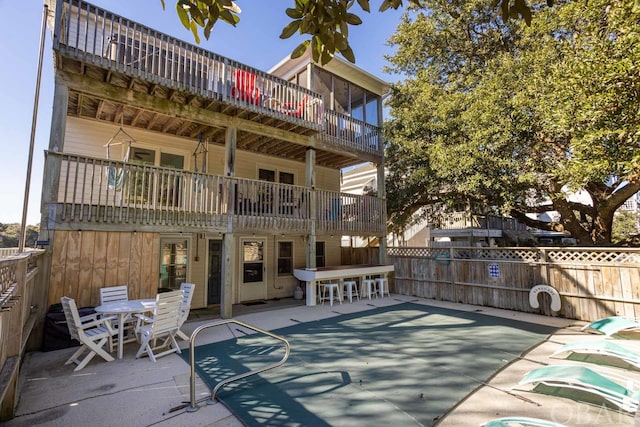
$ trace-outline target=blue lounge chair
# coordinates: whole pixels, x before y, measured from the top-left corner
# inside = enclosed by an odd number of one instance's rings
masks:
[[[594,341],[584,341],[571,343],[567,344],[552,354],[552,357],[560,355],[564,353],[570,353],[591,354],[608,356],[616,358],[636,367],[640,368],[640,355],[633,351],[615,343],[615,342],[608,340],[596,340]]]
[[[523,417],[505,417],[503,418],[495,419],[483,424],[482,423],[482,427],[514,427],[518,426],[525,427],[565,427],[564,425],[549,421],[535,418]]]
[[[552,365],[535,369],[526,374],[519,384],[542,384],[553,387],[560,387],[576,389],[594,394],[603,398],[619,407],[623,410],[635,413],[638,408],[640,392],[629,388],[634,385],[625,377],[616,378],[616,382],[612,378],[614,374],[610,374],[606,377],[586,367],[577,365]],[[627,387],[620,384],[625,383]]]
[[[631,331],[640,329],[640,322],[636,320],[620,316],[613,316],[597,320],[587,325],[582,328],[583,331],[587,330],[599,332],[609,337],[617,333]]]

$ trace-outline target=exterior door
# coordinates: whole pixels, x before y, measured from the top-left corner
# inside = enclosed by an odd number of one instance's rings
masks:
[[[188,250],[188,240],[180,238],[161,238],[160,246],[160,279],[158,288],[162,291],[178,290],[183,282],[187,282]]]
[[[208,262],[207,301],[207,305],[220,304],[221,300],[221,282],[222,242],[221,240],[209,240]]]
[[[266,298],[266,246],[265,239],[259,239],[254,238],[250,239],[245,239],[241,240],[241,275],[239,295],[240,302],[248,301],[263,300]]]

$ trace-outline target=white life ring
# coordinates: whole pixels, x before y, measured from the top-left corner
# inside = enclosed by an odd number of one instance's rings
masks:
[[[559,311],[561,307],[561,300],[558,291],[554,288],[548,285],[536,285],[530,289],[529,294],[529,300],[531,307],[535,308],[539,308],[538,293],[545,292],[549,294],[551,298],[551,310],[555,312]]]

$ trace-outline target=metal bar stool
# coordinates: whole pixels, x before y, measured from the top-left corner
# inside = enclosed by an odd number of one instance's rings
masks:
[[[350,303],[352,303],[353,298],[354,294],[358,300],[360,300],[359,291],[357,286],[357,282],[354,280],[349,280],[347,281],[343,281],[343,292],[346,292],[346,295]]]
[[[377,285],[377,289],[381,297],[384,297],[385,292],[389,297],[390,295],[388,281],[389,280],[385,277],[379,277],[375,279]]]
[[[378,294],[377,283],[374,279],[365,279],[362,283],[361,290],[362,297],[367,296],[370,300],[374,295],[377,299]]]
[[[324,305],[325,300],[328,299],[330,300],[330,305],[332,306],[334,300],[338,300],[342,305],[342,298],[338,283],[327,283],[323,285],[322,304]],[[328,290],[329,295],[326,294]]]

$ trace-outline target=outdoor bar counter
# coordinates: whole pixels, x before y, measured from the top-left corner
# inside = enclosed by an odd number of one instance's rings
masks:
[[[360,277],[360,286],[363,280],[368,276],[378,275],[386,277],[388,273],[394,271],[394,265],[368,265],[363,264],[359,265],[348,265],[330,266],[313,269],[294,269],[294,276],[298,279],[306,282],[306,306],[312,306],[316,305],[316,286],[318,281],[323,281],[334,280],[338,282],[346,278]]]

